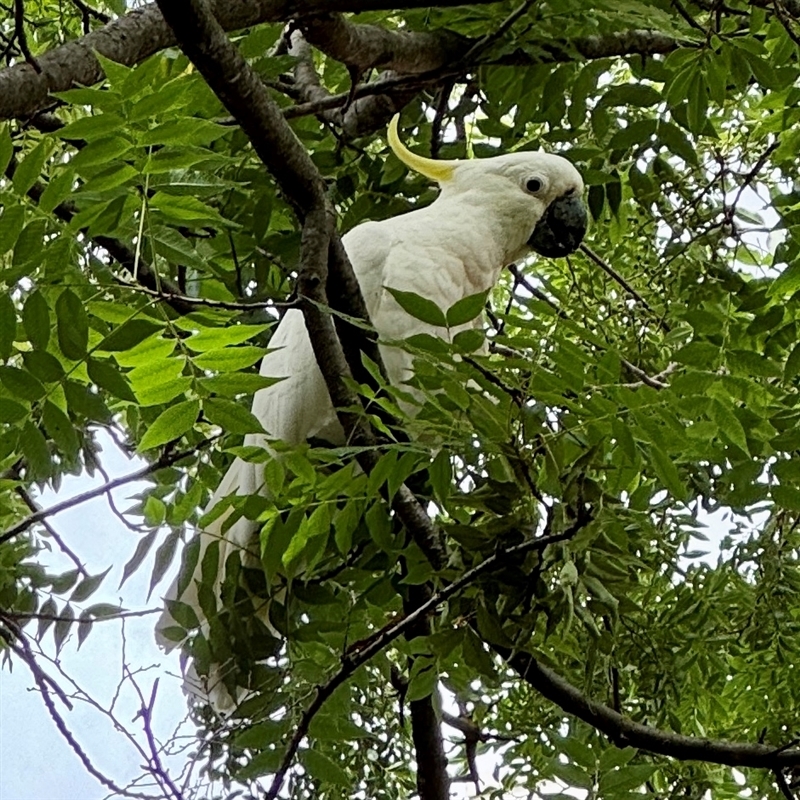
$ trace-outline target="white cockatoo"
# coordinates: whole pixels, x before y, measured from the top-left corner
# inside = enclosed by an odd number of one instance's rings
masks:
[[[587,229],[587,212],[582,200],[583,180],[571,162],[557,155],[526,151],[479,160],[434,160],[411,153],[399,139],[397,115],[388,128],[388,141],[395,155],[410,168],[438,183],[441,193],[431,205],[389,219],[361,223],[342,238],[361,289],[371,321],[383,343],[424,332],[442,337],[455,335],[460,329],[437,328],[408,315],[397,302],[387,288],[416,293],[447,309],[461,299],[493,288],[503,268],[532,250],[544,256],[557,257],[572,253],[580,244]],[[340,443],[344,437],[319,370],[300,310],[288,310],[270,340],[271,352],[261,361],[261,375],[285,379],[255,393],[252,411],[272,439],[296,445],[312,437]],[[259,525],[242,517],[223,533],[227,512],[203,530],[198,563],[180,598],[176,580],[165,597],[187,603],[203,621],[197,590],[201,575],[202,554],[210,541],[221,539],[219,562],[221,572],[231,551],[259,550],[253,539]],[[269,492],[263,481],[263,465],[235,460],[209,503],[209,509],[226,496]],[[380,348],[390,382],[398,385],[407,377],[413,359],[403,349],[382,344]],[[192,688],[207,695],[218,711],[233,708],[232,698],[220,682],[221,666],[214,666],[208,679]],[[246,444],[268,447],[264,436],[249,435]],[[158,625],[159,632],[176,623],[166,611]],[[176,645],[159,634],[159,642],[167,649]],[[217,594],[223,575],[218,577],[214,590]]]

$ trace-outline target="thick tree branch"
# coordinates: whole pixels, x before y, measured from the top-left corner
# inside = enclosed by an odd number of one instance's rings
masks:
[[[378,26],[351,23],[340,14],[311,17],[301,23],[307,41],[330,57],[347,65],[361,75],[370,69],[388,69],[407,74],[417,74],[436,71],[459,60],[472,43],[470,39],[450,31],[413,32],[389,30]]]
[[[295,70],[295,87],[304,102],[284,110],[284,114],[288,119],[313,112],[326,121],[340,128],[346,138],[351,139],[385,128],[392,116],[403,108],[419,89],[419,85],[395,87],[392,91],[385,94],[375,91],[363,91],[368,88],[383,86],[384,81],[397,77],[393,71],[386,71],[370,84],[359,84],[347,93],[332,95],[322,86],[314,66],[311,49],[300,30],[292,32],[290,51],[298,60]]]
[[[450,783],[447,771],[448,762],[445,753],[441,724],[434,702],[434,697],[438,692],[437,688],[430,695],[409,701],[412,738],[415,750],[417,767],[417,787],[420,800],[448,800],[450,793]],[[404,602],[404,610],[407,615],[431,600],[433,593],[430,583],[418,586],[410,586]],[[409,640],[430,635],[432,631],[430,614],[416,618],[418,620],[405,631],[405,638]],[[409,666],[413,666],[414,658],[408,658]],[[429,669],[436,669],[432,663]]]
[[[800,765],[800,748],[779,748],[757,743],[741,743],[682,735],[636,722],[601,703],[593,701],[562,677],[527,653],[516,653],[490,642],[491,647],[527,682],[540,693],[567,713],[575,716],[608,736],[611,742],[620,747],[632,746],[649,752],[682,760],[696,760],[730,766],[774,769],[783,767]]]
[[[158,51],[177,44],[156,3],[134,10],[103,27],[40,56],[37,60],[41,72],[37,73],[30,64],[19,64],[0,72],[0,120],[29,117],[46,105],[51,92],[63,91],[78,85],[90,85],[100,80],[103,74],[94,52],[131,67]],[[405,0],[397,3],[384,0],[224,0],[214,0],[212,7],[219,23],[225,30],[231,31],[266,22],[279,22],[314,14],[348,11],[359,11],[422,7],[429,4],[424,0]],[[445,0],[440,6],[462,5],[464,0]],[[472,0],[476,3],[486,4],[497,0]]]
[[[346,410],[358,405],[358,399],[342,379],[352,373],[358,381],[361,367],[361,352],[365,350],[375,363],[381,363],[377,347],[366,340],[364,331],[354,328],[341,342],[333,332],[333,324],[326,310],[328,299],[335,310],[366,320],[368,316],[352,267],[332,224],[332,214],[324,182],[308,154],[291,129],[260,79],[229,40],[211,12],[211,7],[200,0],[167,3],[162,0],[163,9],[185,52],[229,111],[238,121],[260,159],[266,165],[304,225],[305,250],[298,289],[310,339],[333,404],[350,443],[368,444],[375,440],[363,417]],[[434,524],[410,492],[402,486],[393,506],[401,520],[433,565],[438,568],[443,564],[443,551]],[[368,473],[379,459],[373,448],[361,452],[357,460]],[[325,240],[330,256],[322,265],[315,244]],[[328,262],[332,268],[330,278],[326,279]],[[344,328],[353,326],[336,326],[341,337]]]

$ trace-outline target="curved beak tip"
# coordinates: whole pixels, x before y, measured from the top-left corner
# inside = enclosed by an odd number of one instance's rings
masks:
[[[577,250],[583,240],[588,227],[588,211],[582,199],[575,195],[565,195],[552,202],[536,226],[528,242],[532,249],[541,255],[553,258],[566,256]]]

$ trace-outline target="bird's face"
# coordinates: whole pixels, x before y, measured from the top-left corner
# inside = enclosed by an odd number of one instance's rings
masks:
[[[588,227],[588,213],[582,198],[584,187],[581,176],[570,162],[559,156],[547,154],[522,152],[483,160],[461,162],[454,172],[454,183],[464,188],[468,185],[482,190],[503,206],[529,233],[525,239],[527,247],[544,256],[553,258],[569,255],[580,246]]]
[[[388,138],[394,153],[412,169],[438,182],[442,190],[442,197],[459,197],[460,201],[503,219],[505,228],[515,245],[508,250],[518,252],[529,248],[546,257],[567,256],[580,246],[588,226],[588,213],[582,199],[584,185],[580,174],[568,160],[556,155],[533,152],[519,152],[486,159],[438,161],[414,154],[403,145],[398,134],[398,118],[397,114],[389,125]]]

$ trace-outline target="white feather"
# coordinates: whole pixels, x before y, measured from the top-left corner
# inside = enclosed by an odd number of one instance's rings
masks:
[[[353,266],[373,324],[382,341],[398,340],[423,331],[444,337],[448,331],[424,323],[403,312],[386,287],[417,293],[446,309],[462,298],[493,287],[503,267],[526,253],[528,240],[550,202],[570,191],[581,193],[584,185],[572,164],[557,156],[524,152],[489,159],[459,162],[434,204],[384,221],[363,223],[342,238]],[[339,443],[343,436],[311,347],[301,312],[290,309],[271,338],[270,347],[277,349],[262,360],[261,375],[286,379],[257,392],[251,409],[271,437],[295,445],[312,436]],[[177,598],[177,580],[167,592],[166,599],[178,599],[192,606],[202,620],[196,589],[203,554],[209,542],[221,538],[220,565],[234,549],[246,553],[253,547],[257,525],[242,518],[223,534],[222,527],[227,514],[203,530],[197,569],[182,597]],[[209,503],[209,509],[231,494],[246,495],[264,491],[261,465],[235,460]],[[220,667],[214,667],[208,680],[200,683],[193,674],[186,676],[194,691],[206,692],[219,711],[228,711],[234,703],[219,680]],[[380,347],[391,383],[402,383],[411,369],[411,357],[401,349],[384,345]],[[524,190],[526,180],[533,174],[543,181],[544,189],[534,195]],[[268,446],[263,436],[248,436],[245,443]],[[167,611],[159,622],[159,629],[175,624]],[[159,642],[166,648],[176,646],[159,635]],[[219,576],[214,588],[217,593],[223,575]]]

